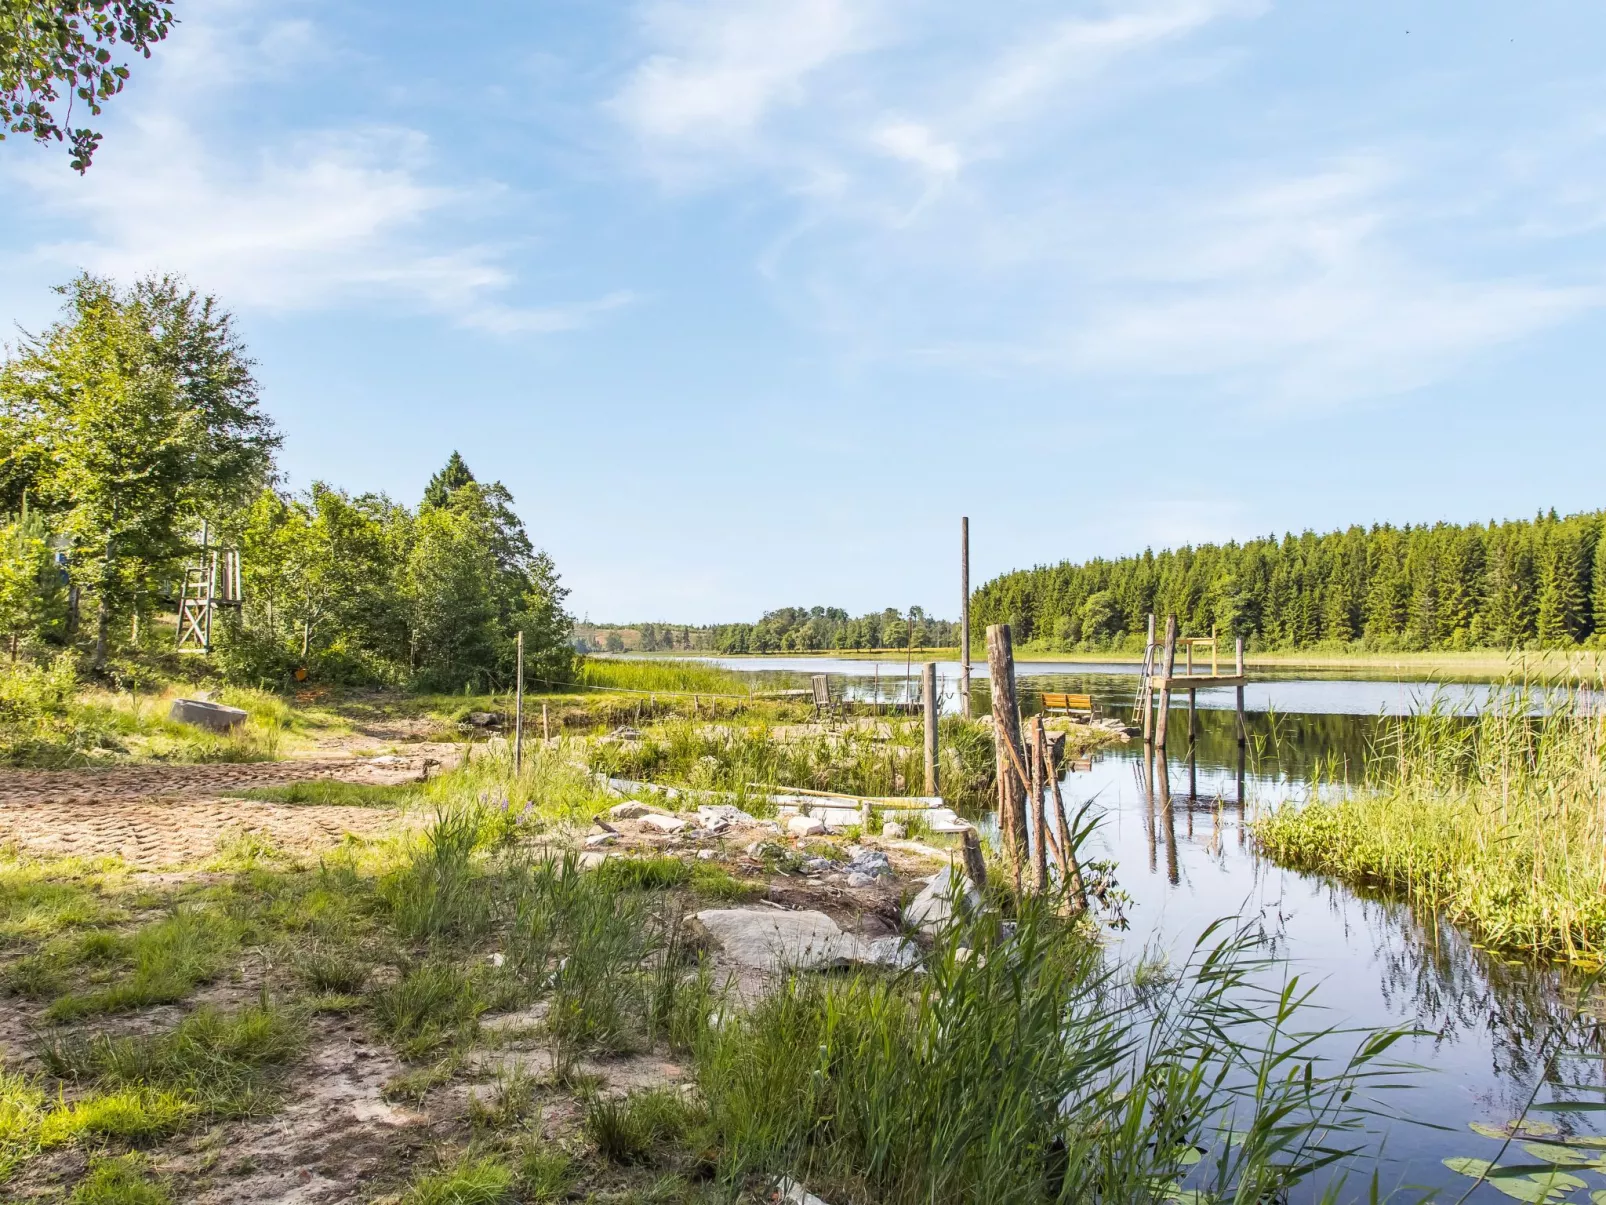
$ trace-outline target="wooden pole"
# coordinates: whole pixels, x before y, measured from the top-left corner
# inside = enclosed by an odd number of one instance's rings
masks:
[[[989,625],[986,632],[996,756],[995,760],[1000,804],[1000,821],[1004,834],[1005,846],[1019,890],[1026,848],[1024,797],[1026,786],[1023,775],[1016,771],[1021,744],[1010,627],[1006,624]]]
[[[1047,843],[1047,830],[1045,821],[1043,769],[1044,763],[1043,752],[1044,732],[1040,716],[1034,718],[1034,740],[1028,752],[1030,780],[1030,806],[1033,843],[1032,850],[1033,886],[1038,895],[1046,893],[1049,887],[1046,855]]]
[[[1047,742],[1043,747],[1047,776],[1054,802],[1056,826],[1059,836],[1061,870],[1065,878],[1071,904],[1078,911],[1085,911],[1087,907],[1086,887],[1075,854],[1059,780],[1059,772],[1054,760],[1053,745]]]
[[[1143,736],[1146,758],[1153,740],[1153,696],[1150,680],[1154,667],[1153,651],[1155,644],[1155,632],[1156,622],[1154,612],[1149,612],[1147,620],[1147,638],[1142,672],[1144,676],[1139,692],[1144,711],[1143,724]]]
[[[1245,711],[1245,688],[1241,681],[1236,688],[1236,715],[1238,762],[1238,801],[1241,807],[1244,803],[1245,769],[1247,734]],[[1244,676],[1244,661],[1243,640],[1240,636],[1236,639],[1235,652],[1235,675],[1241,680]]]
[[[550,742],[550,737],[548,707],[547,703],[543,700],[542,708],[543,743]]]
[[[1188,745],[1189,791],[1190,798],[1197,798],[1196,759],[1196,689],[1191,686],[1188,690]]]
[[[524,634],[522,629],[517,633],[516,644],[516,693],[514,755],[514,774],[520,773],[522,763],[523,734],[524,668]]]
[[[1163,654],[1155,740],[1157,758],[1162,761],[1165,757],[1171,688],[1170,683],[1175,666],[1177,623],[1173,614],[1167,618],[1164,649]]]
[[[961,667],[959,691],[963,716],[968,720],[972,716],[970,694],[971,674],[970,637],[969,537],[968,517],[961,517],[961,585],[962,595],[960,640],[961,648]]]
[[[965,873],[971,882],[979,888],[984,887],[987,879],[986,865],[978,833],[974,827],[967,827],[962,837],[962,856]]]
[[[929,796],[939,796],[937,688],[937,665],[933,662],[923,666],[923,701],[924,723],[925,779],[925,794]]]

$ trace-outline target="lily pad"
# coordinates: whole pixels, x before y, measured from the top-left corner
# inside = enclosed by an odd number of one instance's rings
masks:
[[[1523,1150],[1537,1159],[1552,1164],[1566,1166],[1582,1166],[1594,1162],[1596,1157],[1582,1150],[1555,1143],[1530,1142],[1521,1144]]]
[[[1485,1137],[1501,1140],[1513,1137],[1542,1138],[1560,1135],[1560,1128],[1552,1123],[1522,1119],[1495,1125],[1476,1121],[1469,1123],[1469,1127],[1473,1132]]]
[[[1575,1177],[1567,1176],[1568,1180],[1574,1181],[1573,1185],[1563,1184],[1561,1175],[1556,1176],[1504,1178],[1487,1180],[1490,1185],[1509,1197],[1535,1205],[1549,1205],[1564,1198],[1571,1187],[1583,1187],[1584,1183]]]
[[[1498,1166],[1487,1160],[1469,1157],[1451,1157],[1442,1160],[1443,1164],[1452,1171],[1476,1179],[1485,1177]]]

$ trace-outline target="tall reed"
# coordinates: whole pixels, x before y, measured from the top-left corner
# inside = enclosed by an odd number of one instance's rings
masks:
[[[1507,683],[1476,718],[1458,717],[1437,704],[1389,725],[1374,751],[1363,782],[1335,797],[1279,806],[1256,822],[1255,833],[1262,849],[1285,865],[1403,892],[1414,902],[1468,928],[1481,943],[1495,949],[1591,964],[1606,956],[1606,740],[1600,679],[1586,685],[1522,681]]]

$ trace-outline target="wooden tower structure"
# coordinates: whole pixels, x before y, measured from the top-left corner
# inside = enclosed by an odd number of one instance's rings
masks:
[[[196,560],[185,567],[178,603],[177,649],[181,652],[210,653],[214,618],[218,607],[238,608],[243,600],[240,553],[237,549],[210,546],[210,525],[203,522],[199,552]]]

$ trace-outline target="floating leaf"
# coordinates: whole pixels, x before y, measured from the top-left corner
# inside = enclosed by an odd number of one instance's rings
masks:
[[[1503,1140],[1511,1136],[1510,1131],[1478,1121],[1469,1123],[1469,1128],[1475,1133],[1488,1138],[1499,1140]]]
[[[1486,1177],[1490,1171],[1495,1169],[1496,1165],[1487,1160],[1468,1157],[1451,1157],[1442,1160],[1443,1164],[1451,1170],[1460,1174],[1476,1179]]]
[[[1583,1151],[1556,1143],[1531,1142],[1521,1144],[1523,1150],[1537,1159],[1554,1164],[1568,1166],[1580,1166],[1593,1162],[1593,1157]]]
[[[1606,1102],[1578,1102],[1559,1101],[1536,1104],[1531,1107],[1532,1111],[1545,1112],[1601,1112],[1606,1111]]]
[[[1606,1205],[1606,1190],[1596,1190],[1590,1193],[1590,1199],[1593,1205]]]
[[[1489,1179],[1488,1183],[1502,1193],[1520,1201],[1528,1202],[1532,1205],[1547,1205],[1564,1197],[1567,1189],[1559,1183],[1560,1176],[1558,1177],[1531,1178]],[[1567,1178],[1576,1180],[1576,1176]]]
[[[1198,1164],[1202,1159],[1204,1152],[1197,1147],[1189,1146],[1183,1146],[1176,1149],[1173,1153],[1173,1157],[1177,1164],[1184,1166],[1192,1166]]]

